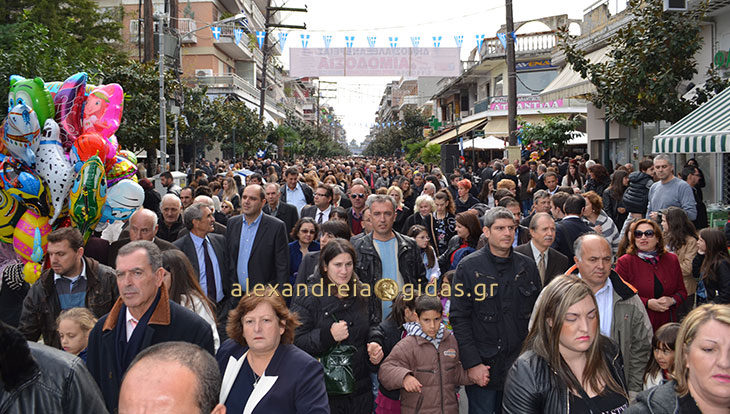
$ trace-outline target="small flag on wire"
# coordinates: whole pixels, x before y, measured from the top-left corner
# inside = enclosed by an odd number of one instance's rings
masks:
[[[397,46],[398,41],[398,37],[389,36],[389,40],[391,48],[396,48]]]
[[[433,36],[433,43],[436,48],[440,47],[441,39],[442,41],[442,36]]]
[[[455,35],[454,37],[455,43],[458,48],[461,48],[463,43],[463,35]]]
[[[353,45],[355,37],[354,35],[352,36],[347,36],[346,34],[345,38],[346,46],[347,48],[351,48]]]
[[[476,40],[477,48],[480,49],[485,37],[485,35],[483,34],[477,34],[476,36]]]
[[[332,37],[332,35],[323,35],[323,39],[325,47],[325,48],[329,48],[331,43]]]
[[[376,43],[376,40],[377,36],[368,36],[367,39],[368,43],[371,48],[374,48]]]
[[[211,28],[213,36],[215,40],[219,40],[219,39],[221,35],[222,31],[220,27],[213,27]]]
[[[234,40],[236,45],[240,44],[241,38],[243,33],[243,29],[235,28],[234,31]]]
[[[288,33],[286,32],[279,32],[278,34],[279,44],[282,49],[283,49],[287,39],[288,35]]]
[[[501,43],[504,49],[508,48],[507,47],[507,42],[505,33],[498,32],[497,35],[497,36]]]
[[[420,36],[413,36],[409,39],[411,39],[412,46],[415,48],[418,48],[420,41]]]
[[[260,49],[263,48],[266,32],[264,31],[256,31],[256,36],[258,43]]]
[[[300,37],[302,45],[303,48],[307,48],[309,39],[310,39],[310,35],[308,34],[301,34]]]

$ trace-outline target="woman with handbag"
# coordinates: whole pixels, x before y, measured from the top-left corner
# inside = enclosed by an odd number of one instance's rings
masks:
[[[324,366],[326,387],[332,414],[361,414],[371,413],[373,409],[373,394],[368,365],[368,348],[379,346],[367,343],[370,328],[377,325],[368,288],[358,281],[354,272],[356,253],[350,242],[338,238],[328,242],[320,254],[319,273],[311,276],[307,283],[310,287],[321,284],[321,294],[314,294],[315,288],[310,289],[309,295],[296,296],[291,309],[299,315],[301,324],[295,331],[294,344],[322,362]]]
[[[296,327],[299,323],[296,315],[288,310],[283,297],[268,286],[263,294],[250,293],[243,296],[236,307],[230,312],[227,327],[228,340],[223,343],[216,356],[223,377],[219,399],[230,413],[259,414],[277,413],[286,414],[325,414],[329,412],[322,367],[317,360],[292,344]]]

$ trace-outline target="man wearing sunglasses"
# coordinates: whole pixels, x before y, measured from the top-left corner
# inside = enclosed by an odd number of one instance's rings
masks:
[[[347,211],[349,224],[353,235],[360,234],[363,230],[362,224],[363,212],[365,208],[365,203],[369,193],[364,185],[360,184],[356,184],[351,187],[349,195],[352,205]]]

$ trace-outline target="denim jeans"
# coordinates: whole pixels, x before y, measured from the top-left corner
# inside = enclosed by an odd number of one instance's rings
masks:
[[[494,390],[481,387],[475,385],[465,386],[468,399],[469,410],[469,414],[500,414],[502,411],[502,398],[503,392],[500,390]]]

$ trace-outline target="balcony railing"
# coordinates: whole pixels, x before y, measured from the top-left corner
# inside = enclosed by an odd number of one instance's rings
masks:
[[[523,34],[518,34],[515,44],[515,54],[540,53],[548,53],[557,45],[557,37],[556,32],[552,31]],[[502,42],[496,37],[484,39],[481,47],[480,54],[481,58],[487,58],[504,56],[506,52]]]
[[[188,18],[178,18],[178,29],[179,33],[183,34],[191,32],[197,30],[197,25],[195,20]],[[186,36],[182,38],[182,43],[187,44],[193,43],[197,43],[197,37],[195,33],[191,33]]]
[[[489,109],[490,98],[489,98],[482,100],[475,103],[473,109],[474,109],[474,113],[478,113],[483,112]]]
[[[196,80],[198,84],[207,86],[209,90],[215,88],[226,89],[238,89],[254,97],[260,97],[260,91],[243,78],[233,73],[229,73],[227,74],[223,74],[208,76],[197,76]]]

